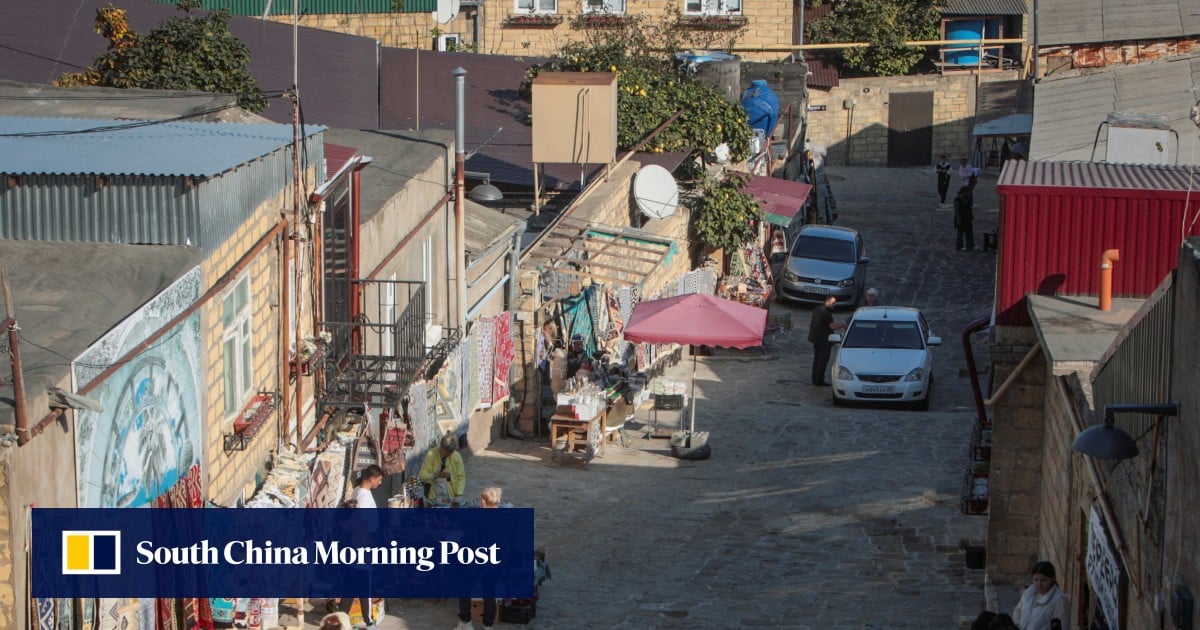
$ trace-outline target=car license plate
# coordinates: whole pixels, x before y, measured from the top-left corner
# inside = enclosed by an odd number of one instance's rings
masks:
[[[827,295],[831,291],[826,287],[815,285],[809,285],[805,288],[808,292],[821,295]]]
[[[895,386],[889,385],[864,385],[863,388],[864,393],[870,393],[889,394],[895,392]]]

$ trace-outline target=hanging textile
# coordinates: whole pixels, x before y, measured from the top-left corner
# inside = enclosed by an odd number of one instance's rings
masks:
[[[535,345],[535,355],[536,365],[539,370],[546,371],[549,369],[549,349],[551,344],[545,332],[544,327],[538,328]]]
[[[163,599],[161,598],[156,600],[157,606],[157,630],[174,630],[180,627],[178,613],[175,599]]]
[[[409,405],[408,409],[414,447],[408,451],[406,465],[408,469],[414,471],[419,470],[421,459],[436,437],[434,426],[429,410],[429,391],[426,381],[419,380],[411,384],[408,392],[409,398]]]
[[[589,313],[594,325],[594,335],[598,346],[605,346],[610,338],[609,333],[609,323],[606,297],[607,289],[604,285],[597,285],[593,284],[588,294]]]
[[[511,330],[511,313],[506,311],[494,317],[494,339],[495,343],[492,388],[492,401],[496,404],[510,396],[510,380],[511,367],[515,359],[515,350]]]
[[[483,382],[481,382],[483,369],[481,361],[480,338],[473,329],[471,335],[467,337],[463,354],[464,367],[463,371],[465,382],[468,386],[464,390],[465,407],[463,417],[468,420],[475,410],[479,408],[482,397]]]
[[[567,297],[560,302],[563,312],[563,319],[565,327],[564,334],[565,339],[573,339],[577,336],[581,338],[584,346],[584,351],[589,355],[594,355],[596,350],[593,324],[588,306],[588,295],[593,287],[589,287],[577,295]]]
[[[457,360],[454,364],[457,366],[459,387],[458,396],[458,425],[455,429],[456,435],[466,434],[473,409],[471,402],[472,362],[474,354],[469,344],[464,341],[457,349]]]
[[[325,451],[316,456],[313,462],[309,486],[310,499],[313,507],[324,508],[334,508],[340,506],[344,495],[346,479],[346,471],[347,449],[340,441],[334,440]]]
[[[81,598],[74,601],[78,612],[79,621],[78,630],[95,630],[96,626],[96,599],[92,598]]]
[[[433,399],[432,412],[436,429],[434,436],[434,442],[446,433],[453,433],[457,435],[462,416],[463,398],[461,391],[462,383],[460,379],[462,364],[462,344],[451,351],[448,355],[441,369],[437,375]]]
[[[385,411],[384,415],[381,419],[383,436],[381,442],[380,449],[381,465],[386,475],[394,475],[403,473],[406,469],[407,448],[413,437],[407,424],[404,412],[400,410],[389,409]]]
[[[496,317],[480,319],[473,330],[473,335],[477,336],[478,340],[476,347],[479,354],[478,364],[479,368],[478,384],[480,389],[480,405],[489,406],[494,402],[492,382],[494,375],[496,343],[494,332]]]
[[[68,598],[60,598],[55,600],[56,606],[57,630],[74,630],[74,606],[75,600]]]
[[[38,630],[55,630],[55,600],[51,598],[35,598],[36,616],[35,628]]]

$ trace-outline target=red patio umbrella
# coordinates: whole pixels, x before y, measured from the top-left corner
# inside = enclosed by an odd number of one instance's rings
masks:
[[[687,294],[668,298],[641,302],[636,305],[624,332],[625,339],[632,342],[659,343],[672,343],[739,348],[761,346],[767,317],[767,310],[704,294]],[[690,432],[694,432],[695,410],[694,396],[696,361],[693,353],[693,372]]]

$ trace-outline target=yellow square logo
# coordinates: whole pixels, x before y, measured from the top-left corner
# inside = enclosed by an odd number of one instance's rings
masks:
[[[109,575],[120,574],[120,531],[73,531],[62,531],[62,575]]]

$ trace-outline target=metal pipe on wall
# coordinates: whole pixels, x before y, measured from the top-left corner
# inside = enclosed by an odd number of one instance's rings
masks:
[[[455,197],[454,213],[455,243],[453,253],[455,258],[454,271],[456,278],[455,320],[458,328],[465,336],[467,320],[465,262],[465,102],[465,78],[467,71],[460,66],[451,71],[455,79]]]

